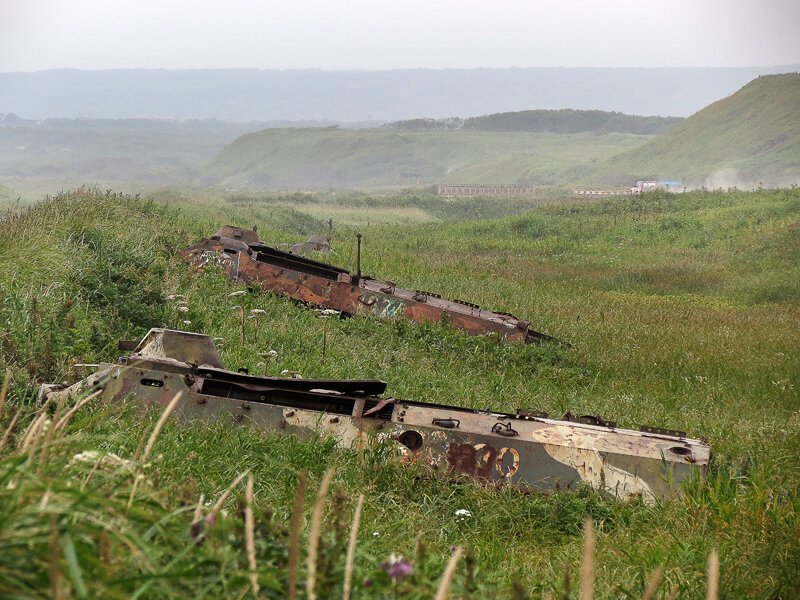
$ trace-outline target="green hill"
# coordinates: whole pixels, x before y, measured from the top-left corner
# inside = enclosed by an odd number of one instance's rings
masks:
[[[561,110],[535,110],[500,113],[466,119],[463,128],[487,131],[512,131],[574,133],[589,131],[600,131],[641,134],[657,134],[683,119],[675,117],[645,116],[626,115],[622,113],[593,110],[580,110],[565,109]]]
[[[421,118],[389,123],[384,128],[403,130],[436,129],[470,129],[482,131],[507,132],[529,132],[576,133],[593,131],[644,134],[650,135],[659,133],[682,119],[678,117],[640,116],[628,115],[621,113],[596,110],[583,110],[564,109],[560,110],[532,110],[513,112],[505,112],[463,119],[454,117],[446,119]]]
[[[577,164],[592,161],[638,147],[647,141],[649,137],[620,133],[507,133],[467,130],[434,130],[400,131],[384,129],[354,130],[332,128],[318,129],[270,129],[242,136],[223,149],[210,165],[208,181],[228,186],[265,189],[397,187],[417,183],[417,174],[422,185],[437,183],[503,183],[530,182],[538,184],[554,184],[563,181],[561,173]]]
[[[614,157],[592,168],[584,178],[587,182],[624,183],[634,179],[680,179],[688,183],[713,187],[752,186],[762,182],[767,185],[786,185],[800,180],[800,73],[791,73],[757,78],[732,95],[714,103],[677,124],[647,144]]]
[[[261,189],[395,187],[417,181],[423,183],[507,183],[528,182],[544,185],[591,184],[628,185],[637,179],[679,179],[690,185],[717,187],[783,186],[800,180],[800,74],[767,75],[754,80],[737,92],[682,120],[632,116],[598,111],[529,111],[489,115],[466,120],[448,119],[439,121],[419,119],[376,130],[306,129],[266,130],[243,136],[222,150],[211,164],[209,182]],[[663,131],[656,136],[641,134]]]

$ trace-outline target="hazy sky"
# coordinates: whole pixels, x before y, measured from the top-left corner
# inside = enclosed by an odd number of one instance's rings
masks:
[[[0,71],[31,71],[54,68],[279,68],[368,69],[472,67],[585,66],[762,66],[800,63],[800,0],[338,0],[247,1],[233,0],[0,0]]]

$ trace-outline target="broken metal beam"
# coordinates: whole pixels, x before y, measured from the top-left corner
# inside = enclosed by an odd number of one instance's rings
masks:
[[[354,276],[346,269],[286,252],[266,245],[259,240],[255,232],[229,226],[220,229],[217,234],[186,249],[183,253],[196,267],[219,266],[232,279],[321,308],[336,310],[346,315],[360,314],[386,318],[404,317],[416,322],[447,322],[453,327],[471,335],[498,334],[506,340],[533,343],[555,341],[551,336],[532,330],[529,321],[520,319],[510,314],[484,309],[473,303],[457,300],[445,300],[438,294],[422,291],[413,291],[397,287],[393,282],[362,276],[360,271]]]
[[[132,399],[146,407],[166,406],[179,392],[183,395],[175,411],[186,421],[226,418],[232,425],[243,424],[305,437],[317,433],[332,436],[340,446],[361,449],[370,437],[396,441],[405,461],[426,463],[446,476],[459,475],[480,482],[510,484],[537,491],[573,489],[586,484],[621,499],[641,498],[648,502],[678,495],[682,483],[693,476],[704,477],[712,454],[706,442],[656,428],[639,431],[621,428],[602,419],[570,416],[568,420],[552,419],[540,413],[520,412],[509,414],[379,396],[386,391],[385,382],[369,380],[312,380],[259,377],[226,370],[210,336],[153,328],[130,354],[111,364],[102,364],[97,372],[66,389],[44,385],[42,395],[68,400],[95,388],[108,403]]]

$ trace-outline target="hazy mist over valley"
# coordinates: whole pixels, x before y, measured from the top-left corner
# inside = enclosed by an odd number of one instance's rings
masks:
[[[162,187],[265,191],[318,190],[397,190],[408,187],[410,173],[415,187],[443,184],[519,184],[561,188],[607,186],[625,189],[638,179],[676,180],[689,187],[732,187],[783,186],[798,182],[800,88],[797,74],[761,76],[742,89],[757,88],[762,93],[746,92],[734,87],[758,70],[730,69],[538,70],[516,88],[509,81],[524,71],[430,71],[344,74],[317,72],[184,71],[54,72],[0,75],[7,97],[1,104],[47,115],[81,111],[82,117],[25,118],[25,111],[0,114],[0,184],[28,199],[50,187],[65,188],[86,184],[119,185],[136,192]],[[719,93],[719,99],[688,118],[657,116],[657,105],[671,95],[686,98],[689,89],[693,95]],[[642,112],[539,108],[543,105],[630,104],[637,100]],[[139,118],[89,118],[94,114],[139,115]],[[514,112],[488,111],[489,106],[526,107]],[[422,113],[417,118],[403,99],[413,98]],[[35,88],[45,92],[38,101],[24,99]],[[529,103],[511,98],[527,94],[539,98]],[[553,85],[542,87],[536,79],[553,79]],[[436,86],[425,85],[425,79],[437,80]],[[475,114],[481,102],[487,112]],[[100,90],[114,88],[111,97]],[[170,116],[142,118],[143,114]],[[405,92],[394,89],[401,81]]]

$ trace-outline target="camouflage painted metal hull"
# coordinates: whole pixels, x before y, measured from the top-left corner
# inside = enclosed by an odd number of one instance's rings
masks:
[[[363,448],[370,436],[397,441],[407,461],[423,461],[449,476],[459,474],[479,481],[512,484],[538,491],[575,488],[584,483],[623,499],[642,498],[646,501],[671,497],[679,492],[681,482],[694,475],[704,476],[710,459],[709,444],[678,433],[648,428],[644,431],[620,429],[598,419],[586,417],[558,420],[531,414],[507,414],[383,397],[387,384],[374,380],[311,380],[258,377],[225,370],[209,336],[169,330],[152,329],[131,354],[114,363],[101,365],[98,372],[66,389],[46,389],[47,395],[62,399],[98,388],[106,402],[133,400],[147,406],[167,405],[179,391],[183,394],[176,413],[186,420],[218,419],[301,436],[316,432],[333,436],[341,447]]]
[[[397,287],[393,282],[352,275],[345,269],[285,252],[263,244],[254,232],[226,225],[213,236],[189,247],[183,254],[199,269],[211,264],[221,267],[232,279],[259,286],[263,290],[286,296],[301,302],[342,312],[347,315],[362,314],[385,318],[404,317],[417,322],[446,320],[453,327],[472,335],[497,333],[507,340],[534,343],[554,340],[550,336],[530,329],[528,322],[509,314],[487,310],[468,302],[444,299],[431,292],[409,290]]]

